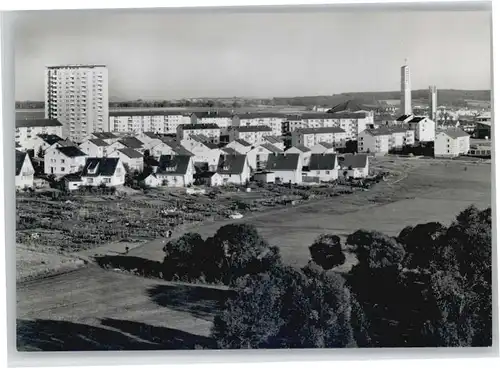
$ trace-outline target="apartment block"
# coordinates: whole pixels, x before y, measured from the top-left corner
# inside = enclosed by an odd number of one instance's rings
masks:
[[[108,68],[104,65],[63,65],[47,67],[45,73],[45,118],[50,119],[57,119],[63,124],[62,137],[71,139],[76,142],[82,142],[94,132],[104,132],[109,131],[108,84]]]

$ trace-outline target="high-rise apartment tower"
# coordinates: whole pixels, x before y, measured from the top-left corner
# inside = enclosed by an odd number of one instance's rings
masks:
[[[105,132],[109,130],[108,71],[106,65],[60,65],[47,67],[45,73],[45,117],[49,119],[58,119],[63,125],[63,138],[68,138],[76,142],[81,142],[95,132]]]
[[[400,115],[412,115],[411,87],[410,72],[410,67],[406,63],[401,68],[401,83],[400,106]]]
[[[429,118],[432,120],[436,121],[437,115],[437,90],[436,86],[429,86]]]

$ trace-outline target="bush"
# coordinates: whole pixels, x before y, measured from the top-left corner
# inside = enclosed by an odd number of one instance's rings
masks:
[[[333,235],[324,234],[319,236],[315,241],[309,248],[312,260],[317,264],[321,266],[325,270],[329,270],[336,266],[340,265],[344,263],[346,258],[342,250],[341,242],[339,236]]]

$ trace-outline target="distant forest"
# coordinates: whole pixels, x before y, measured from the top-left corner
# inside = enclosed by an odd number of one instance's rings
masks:
[[[168,107],[231,107],[236,108],[244,106],[254,106],[258,105],[277,106],[305,106],[309,107],[318,106],[330,107],[348,100],[356,100],[362,104],[378,106],[385,100],[399,100],[400,96],[400,91],[392,91],[388,92],[359,92],[336,94],[329,96],[276,97],[271,99],[225,98],[214,98],[174,100],[143,100],[111,102],[108,104],[112,108],[149,107],[155,108]],[[444,105],[461,107],[460,106],[468,106],[468,101],[485,101],[489,102],[491,99],[491,91],[487,90],[449,90],[438,90],[438,103]],[[44,101],[18,101],[16,104],[16,109],[39,109],[44,107]],[[428,100],[428,89],[412,91],[412,100]]]

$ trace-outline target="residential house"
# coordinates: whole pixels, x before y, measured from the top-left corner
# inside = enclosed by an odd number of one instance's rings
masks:
[[[23,147],[20,146],[15,148],[27,152],[33,157],[43,157],[45,151],[50,147],[56,143],[64,140],[60,136],[52,134],[39,134],[25,142]]]
[[[263,136],[263,139],[264,143],[269,143],[275,146],[283,151],[285,150],[285,146],[283,138],[279,136]]]
[[[369,164],[368,155],[364,154],[347,154],[338,157],[339,169],[339,176],[346,178],[364,178],[368,176],[369,172]]]
[[[219,161],[219,158],[222,152],[220,148],[215,144],[209,141],[206,141],[204,137],[199,137],[194,135],[187,139],[181,141],[181,145],[194,156],[193,160],[195,164],[206,164],[210,169],[210,171],[214,171]]]
[[[399,116],[394,122],[396,125],[405,124],[409,123],[414,117],[414,115],[410,114],[406,114]]]
[[[114,151],[115,150],[119,149],[128,148],[136,150],[139,152],[144,153],[145,148],[143,142],[138,139],[135,137],[124,137],[115,142],[110,145],[109,146],[107,150],[109,153]]]
[[[470,135],[466,133],[460,129],[450,129],[443,131],[439,131],[436,135],[434,146],[434,157],[456,157],[460,155],[464,155],[468,154],[470,147]]]
[[[123,149],[118,149],[109,154],[107,157],[112,157],[119,158],[123,164],[125,168],[127,168],[132,172],[136,171],[143,172],[144,168],[144,156],[139,152],[133,149],[129,148],[121,148]]]
[[[300,154],[301,166],[304,167],[309,165],[310,159],[312,153],[311,149],[301,144],[297,144],[287,149],[286,152],[288,154]]]
[[[104,185],[108,187],[115,187],[124,184],[126,171],[120,159],[116,157],[94,157],[92,158],[87,158],[81,175],[82,185],[89,186],[99,186]]]
[[[226,145],[224,148],[231,148],[238,152],[239,153],[245,155],[253,148],[252,144],[242,139],[235,139]]]
[[[185,187],[193,184],[194,180],[195,168],[192,156],[170,155],[165,155],[160,157],[158,169],[145,178],[145,185],[152,187],[160,186],[177,187]]]
[[[264,170],[266,167],[268,158],[270,154],[278,153],[282,153],[284,151],[269,143],[266,143],[257,145],[249,151],[246,155],[248,159],[248,164],[252,170]]]
[[[343,129],[336,127],[327,127],[325,128],[306,128],[298,129],[292,132],[292,145],[302,144],[303,145],[310,148],[320,142],[325,142],[334,144],[336,148],[345,148],[347,138],[346,133]]]
[[[15,153],[16,157],[15,166],[15,185],[16,189],[33,188],[34,184],[34,168],[31,159],[27,153],[16,150]]]
[[[310,148],[311,154],[315,154],[332,153],[336,153],[334,144],[326,142],[320,142]]]
[[[114,134],[110,132],[95,132],[91,133],[91,139],[99,139],[104,141],[109,145],[119,140],[120,138]]]
[[[220,155],[219,161],[216,172],[221,176],[224,184],[232,184],[243,185],[247,183],[250,179],[250,174],[251,172],[247,157],[244,155]]]
[[[101,139],[88,139],[79,145],[80,150],[82,150],[87,156],[92,157],[105,157],[112,151],[108,151],[109,145],[108,143]]]
[[[202,171],[195,174],[195,184],[198,185],[204,185],[212,187],[219,186],[223,185],[224,181],[222,176],[217,172],[206,171]]]
[[[183,125],[179,125],[177,129],[177,139],[180,141],[189,140],[191,136],[196,135],[194,136],[201,135],[208,137],[209,141],[212,143],[218,144],[220,142],[221,130],[216,124],[185,124]]]
[[[266,171],[270,171],[274,173],[276,182],[280,183],[284,183],[299,184],[302,182],[302,164],[301,159],[299,154],[284,152],[286,153],[282,153],[274,154],[269,156]]]
[[[87,155],[75,146],[57,146],[57,143],[45,151],[44,160],[44,172],[48,175],[52,174],[57,176],[61,176],[80,171],[84,167]]]
[[[30,140],[38,135],[55,135],[61,137],[63,136],[62,128],[62,124],[56,119],[28,119],[24,120],[16,120],[15,138],[15,142],[24,150],[33,149],[27,146],[27,144]]]
[[[253,145],[264,143],[264,137],[274,134],[271,127],[264,125],[256,125],[254,126],[243,126],[235,127],[231,128],[229,134],[231,142],[237,139],[242,139],[247,142]]]
[[[152,157],[158,158],[163,155],[185,155],[189,156],[194,155],[190,151],[185,148],[179,141],[172,139],[162,139],[159,143],[150,148],[149,152]]]
[[[422,142],[432,142],[435,140],[436,126],[435,122],[427,117],[423,116],[415,116],[408,122],[409,128],[415,132],[415,140]]]
[[[339,163],[338,165],[337,155],[332,153],[326,153],[322,154],[312,154],[310,160],[309,166],[307,171],[303,172],[303,176],[306,176],[308,180],[313,180],[319,182],[324,182],[333,181],[338,178],[338,171],[340,168]]]

